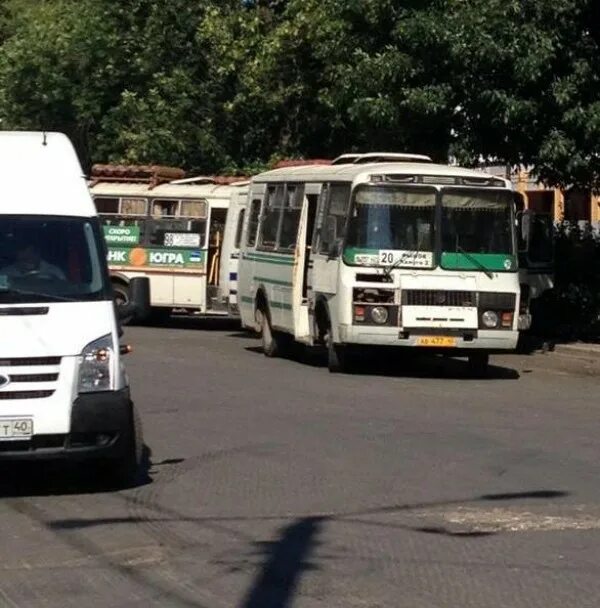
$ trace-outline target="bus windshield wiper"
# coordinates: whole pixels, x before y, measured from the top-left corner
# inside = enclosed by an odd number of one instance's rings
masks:
[[[487,267],[474,256],[466,251],[459,245],[457,243],[456,250],[463,255],[481,270],[483,271],[488,278],[493,279],[493,274],[488,267]]]
[[[49,299],[50,301],[61,302],[76,302],[77,300],[73,298],[51,294],[36,292],[35,291],[21,290],[12,288],[6,289],[0,288],[0,297],[6,294],[14,296],[26,296],[35,297],[43,299]]]

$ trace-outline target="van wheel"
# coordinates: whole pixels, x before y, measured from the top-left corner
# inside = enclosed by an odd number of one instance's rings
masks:
[[[134,486],[138,479],[142,463],[143,455],[143,435],[141,421],[136,408],[132,404],[132,417],[129,427],[124,433],[123,442],[124,442],[122,454],[117,458],[100,463],[99,467],[101,476],[110,483],[120,488],[126,488]]]
[[[329,327],[325,336],[325,341],[327,349],[327,359],[328,369],[330,373],[342,373],[350,371],[350,357],[346,347],[334,344],[331,327]]]
[[[489,354],[485,353],[473,353],[468,356],[468,361],[469,369],[471,376],[478,378],[483,378],[487,376],[489,369]]]

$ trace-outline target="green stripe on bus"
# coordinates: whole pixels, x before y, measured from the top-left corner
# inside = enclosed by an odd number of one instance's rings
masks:
[[[286,310],[292,310],[292,305],[285,303],[275,302],[271,302],[269,305],[273,308],[281,309]],[[241,302],[247,304],[254,304],[253,297],[243,296],[241,298]]]
[[[292,310],[292,305],[284,303],[276,302],[270,302],[270,307],[275,308],[286,310]]]
[[[252,261],[256,261],[269,263],[283,265],[294,265],[294,261],[293,257],[286,256],[284,257],[256,255],[254,254],[244,254],[244,258]]]
[[[267,283],[277,285],[290,287],[294,287],[292,282],[274,279],[269,278],[265,277],[259,277],[255,276],[254,281]]]
[[[441,258],[441,267],[448,270],[477,270],[482,271],[484,266],[488,271],[503,272],[514,272],[518,269],[516,257],[509,254],[490,254],[470,253],[466,254],[459,252],[443,252]]]

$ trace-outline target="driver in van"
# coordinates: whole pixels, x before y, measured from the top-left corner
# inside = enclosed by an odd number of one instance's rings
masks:
[[[43,278],[66,280],[65,274],[58,267],[43,260],[37,247],[32,243],[26,243],[20,245],[17,250],[14,264],[4,267],[0,272],[5,275],[12,278],[21,278],[34,275],[38,275]]]

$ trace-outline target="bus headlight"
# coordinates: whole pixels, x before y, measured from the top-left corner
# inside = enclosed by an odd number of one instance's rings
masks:
[[[98,392],[111,390],[112,386],[112,368],[114,357],[114,348],[112,336],[109,334],[94,341],[87,345],[83,350],[81,354],[79,371],[78,392],[83,393]]]
[[[379,324],[384,324],[387,322],[389,315],[387,308],[382,306],[376,306],[371,309],[371,317],[374,323]]]
[[[482,313],[481,318],[482,323],[486,328],[491,329],[496,328],[499,322],[499,318],[497,313],[493,311],[486,311]]]

